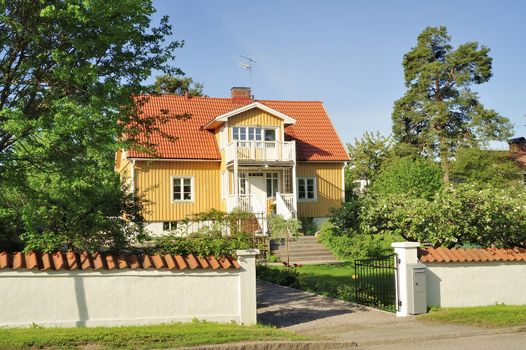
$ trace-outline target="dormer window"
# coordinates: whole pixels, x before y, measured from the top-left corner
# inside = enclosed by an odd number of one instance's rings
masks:
[[[276,141],[276,129],[272,128],[252,127],[233,127],[233,131],[232,136],[234,141]]]
[[[276,141],[276,130],[274,129],[265,129],[265,141]]]

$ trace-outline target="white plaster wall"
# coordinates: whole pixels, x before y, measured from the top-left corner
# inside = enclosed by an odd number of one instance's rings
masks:
[[[157,222],[151,221],[153,222],[147,222],[145,225],[145,229],[152,235],[156,237],[158,237],[162,236],[166,234],[163,229],[163,222]]]
[[[526,262],[489,262],[485,263],[426,263],[427,269],[426,275],[427,295],[427,305],[446,307],[459,307],[492,305],[496,303],[502,303],[510,305],[526,304]]]
[[[36,324],[47,327],[101,326],[161,323],[183,321],[190,321],[194,318],[217,322],[234,322],[252,324],[256,323],[255,259],[256,251],[238,251],[238,260],[242,269],[217,271],[209,270],[177,271],[173,272],[164,270],[57,271],[0,270],[0,326],[16,327]]]

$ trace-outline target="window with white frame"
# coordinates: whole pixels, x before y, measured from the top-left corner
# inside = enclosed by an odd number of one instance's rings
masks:
[[[298,177],[297,182],[298,200],[303,201],[315,201],[317,196],[316,191],[317,191],[316,186],[316,177]]]
[[[193,201],[194,195],[194,182],[192,177],[172,177],[172,200],[177,202],[184,201]]]
[[[238,180],[239,182],[239,194],[248,194],[247,189],[247,178],[246,173],[240,173],[238,174],[239,178]]]
[[[276,128],[249,127],[232,127],[232,134],[233,140],[238,141],[276,141]]]
[[[267,173],[266,176],[266,186],[267,198],[275,198],[276,194],[279,190],[279,188],[278,173]]]

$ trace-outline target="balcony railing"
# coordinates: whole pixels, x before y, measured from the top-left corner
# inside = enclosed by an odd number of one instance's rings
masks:
[[[295,161],[296,154],[295,141],[279,142],[281,141],[234,141],[226,146],[226,162],[232,162],[236,159],[242,161],[259,161],[263,162],[270,161]]]

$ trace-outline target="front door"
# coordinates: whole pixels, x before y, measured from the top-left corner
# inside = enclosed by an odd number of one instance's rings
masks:
[[[250,172],[249,175],[249,180],[250,192],[253,196],[255,201],[257,201],[257,206],[261,211],[266,212],[266,200],[267,196],[266,189],[266,184],[265,173],[259,172]]]

